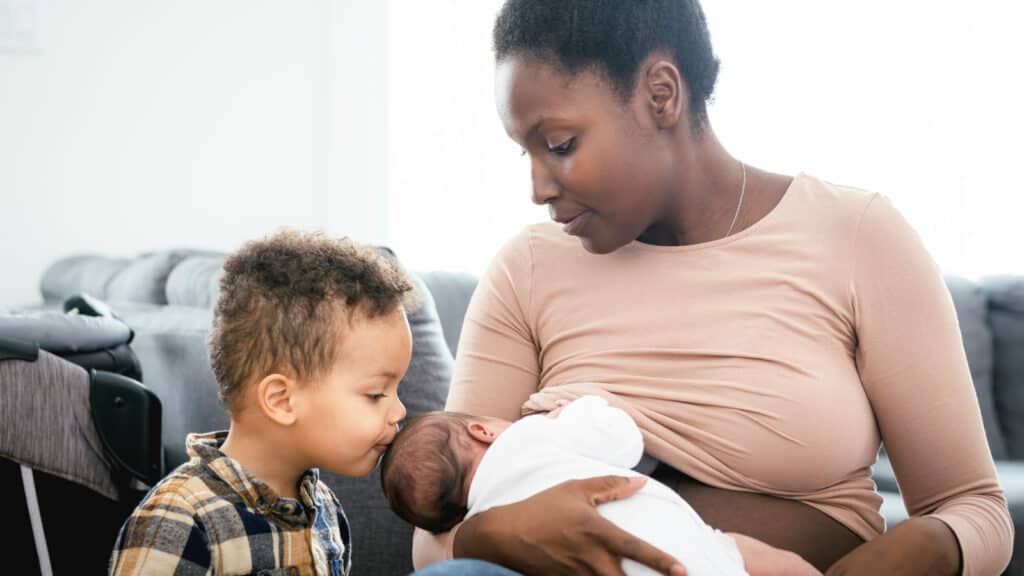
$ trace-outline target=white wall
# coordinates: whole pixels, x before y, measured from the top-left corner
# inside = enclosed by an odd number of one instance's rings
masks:
[[[1024,273],[1024,228],[1017,223],[1024,210],[1024,181],[1019,177],[1024,125],[1024,37],[1016,31],[1024,17],[1024,2],[933,0],[781,0],[701,0],[707,12],[712,41],[723,65],[709,113],[717,135],[732,154],[756,167],[792,174],[802,171],[836,182],[887,194],[917,230],[943,271],[972,277],[1001,273]],[[503,132],[493,106],[493,69],[490,32],[502,0],[390,0],[388,70],[395,89],[388,92],[391,141],[389,147],[391,244],[413,268],[444,267],[480,272],[498,248],[526,223],[547,218],[546,210],[533,208],[529,200],[529,162]]]
[[[837,182],[887,194],[917,230],[943,271],[973,277],[1004,273],[1024,274],[1020,248],[1024,243],[1024,229],[1017,224],[1024,207],[1024,185],[1020,179],[1020,135],[1024,130],[1024,60],[1024,38],[1016,30],[1024,19],[1023,2],[930,0],[899,0],[746,2],[703,0],[722,69],[710,115],[717,134],[734,154],[756,165],[788,173],[803,171]]]
[[[373,2],[318,0],[258,2],[239,0],[166,2],[161,0],[2,0],[0,18],[10,20],[13,4],[36,10],[37,47],[24,50],[0,43],[0,307],[38,301],[38,280],[46,265],[71,251],[131,255],[148,250],[184,245],[225,250],[284,225],[323,228],[369,241],[386,241],[383,135],[383,106],[367,95],[381,90],[376,54],[383,61],[384,8]]]
[[[390,140],[387,161],[391,171],[388,179],[390,243],[410,268],[459,270],[480,274],[499,248],[528,223],[548,220],[547,208],[531,204],[529,159],[521,155],[521,148],[505,135],[494,105],[491,29],[502,0],[391,0],[388,16],[390,90],[387,95]]]

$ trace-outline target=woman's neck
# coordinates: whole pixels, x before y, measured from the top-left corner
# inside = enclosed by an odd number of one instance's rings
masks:
[[[717,138],[710,125],[706,123],[699,135],[693,135],[687,127],[676,136],[676,162],[664,203],[655,222],[637,239],[648,244],[672,246],[697,244],[725,237],[738,208],[742,211],[739,201],[743,189],[744,165],[727,152]],[[748,170],[745,198],[752,187]],[[733,232],[743,228],[734,227]]]

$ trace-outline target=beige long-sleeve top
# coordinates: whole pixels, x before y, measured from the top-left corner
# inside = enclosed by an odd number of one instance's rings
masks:
[[[910,514],[936,516],[952,528],[962,549],[964,574],[998,574],[1009,560],[1013,529],[987,444],[952,302],[941,276],[913,229],[883,196],[836,186],[803,174],[797,176],[778,205],[758,223],[726,239],[671,248],[634,242],[608,255],[591,255],[554,223],[531,226],[508,243],[482,278],[466,316],[447,409],[516,420],[525,411],[551,409],[556,399],[597,392],[630,412],[642,430],[648,453],[710,486],[790,497],[819,509],[868,540],[885,530],[870,472],[883,439]]]

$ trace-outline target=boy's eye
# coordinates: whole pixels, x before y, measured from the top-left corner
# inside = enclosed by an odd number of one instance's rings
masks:
[[[527,154],[527,150],[524,148],[523,147],[520,151],[520,156],[526,156]]]
[[[380,400],[387,397],[387,395],[382,393],[376,393],[374,394],[368,394],[367,396],[371,399],[375,401]]]
[[[548,145],[548,151],[555,154],[561,155],[565,155],[571,152],[574,146],[576,139],[575,137],[572,137],[559,144],[555,145]]]

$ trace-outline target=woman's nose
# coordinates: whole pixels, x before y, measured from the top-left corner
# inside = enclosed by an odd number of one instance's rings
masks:
[[[535,204],[540,205],[548,204],[559,194],[557,185],[546,168],[539,160],[535,160],[531,163],[532,185],[532,200]]]

